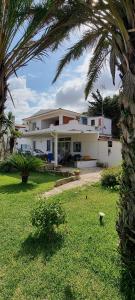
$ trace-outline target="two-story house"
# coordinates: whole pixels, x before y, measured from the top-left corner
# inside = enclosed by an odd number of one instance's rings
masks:
[[[59,109],[41,110],[33,115],[23,120],[24,127],[20,130],[23,132],[23,137],[18,140],[18,149],[20,148],[26,150],[34,151],[36,149],[42,150],[45,154],[52,154],[52,159],[56,165],[61,161],[69,157],[73,157],[77,160],[78,156],[78,163],[77,167],[85,166],[88,167],[96,165],[96,160],[98,159],[99,153],[98,142],[100,137],[106,137],[106,140],[111,140],[111,120],[103,117],[89,117],[85,115],[82,115],[79,113],[64,109],[58,108]]]

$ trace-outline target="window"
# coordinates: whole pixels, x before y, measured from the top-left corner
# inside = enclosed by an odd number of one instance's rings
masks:
[[[82,123],[83,125],[87,125],[87,117],[82,117]]]
[[[95,119],[91,120],[91,126],[95,126],[95,120],[93,120]]]
[[[73,145],[73,152],[81,152],[81,142],[74,142]]]
[[[50,151],[51,149],[51,141],[49,140],[47,140],[47,151]]]
[[[110,141],[112,140],[108,141],[108,147],[112,147],[112,141]]]
[[[32,130],[35,130],[36,128],[36,122],[32,123]]]
[[[21,144],[21,147],[20,147],[22,151],[27,150],[28,146],[27,144]]]
[[[67,137],[63,138],[59,138],[59,142],[66,141],[71,141],[71,137]]]

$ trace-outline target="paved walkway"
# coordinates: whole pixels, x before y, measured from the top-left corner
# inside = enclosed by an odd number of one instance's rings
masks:
[[[58,187],[55,187],[51,190],[45,193],[44,192],[44,196],[48,197],[61,193],[66,190],[72,189],[78,187],[88,184],[92,183],[97,182],[100,180],[101,174],[101,169],[96,167],[94,168],[86,169],[81,171],[80,180],[74,181],[75,182],[70,182]]]

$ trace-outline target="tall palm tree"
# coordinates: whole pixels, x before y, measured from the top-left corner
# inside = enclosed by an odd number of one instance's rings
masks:
[[[61,26],[61,22],[63,19],[62,15],[62,11],[58,11],[62,4],[62,0],[0,0],[0,137],[2,137],[4,133],[3,128],[3,122],[5,125],[5,118],[4,114],[5,104],[8,94],[11,98],[13,102],[13,100],[8,83],[8,79],[13,75],[17,75],[17,71],[28,64],[28,62],[34,59],[43,59],[41,58],[49,52],[46,51],[51,50],[55,39],[55,49],[57,46],[57,38],[60,40],[59,34]],[[61,38],[65,37],[65,32],[61,30]]]
[[[79,41],[69,48],[67,54],[61,59],[54,82],[60,74],[64,66],[72,60],[79,58],[86,49],[91,53],[92,49],[92,58],[90,57],[87,76],[87,81],[85,89],[85,96],[87,98],[94,85],[95,81],[99,78],[103,66],[105,62],[109,61],[113,83],[115,84],[115,74],[117,69],[119,71],[120,77],[122,83],[121,88],[121,96],[120,100],[121,116],[122,145],[123,167],[123,172],[120,195],[119,214],[119,219],[117,225],[117,229],[120,240],[120,247],[123,259],[133,271],[135,277],[135,0],[99,0],[95,1],[85,0],[65,0],[64,12],[65,16],[70,12],[70,16],[68,20],[70,24],[69,28],[63,22],[63,31],[65,25],[65,32],[71,32],[74,27],[79,28],[81,23],[83,26],[82,34]]]
[[[15,127],[15,118],[11,111],[10,110],[5,118],[5,129],[4,127],[5,133],[6,133],[8,137],[7,142],[7,149],[8,147],[8,143],[9,145],[9,150],[11,155],[13,153],[16,139],[22,137],[22,133],[18,131]]]

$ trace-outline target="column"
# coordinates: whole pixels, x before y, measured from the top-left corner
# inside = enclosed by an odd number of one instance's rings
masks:
[[[55,166],[59,165],[58,164],[58,136],[59,135],[55,134],[54,143],[54,158]]]
[[[63,115],[59,115],[59,125],[63,125]]]

